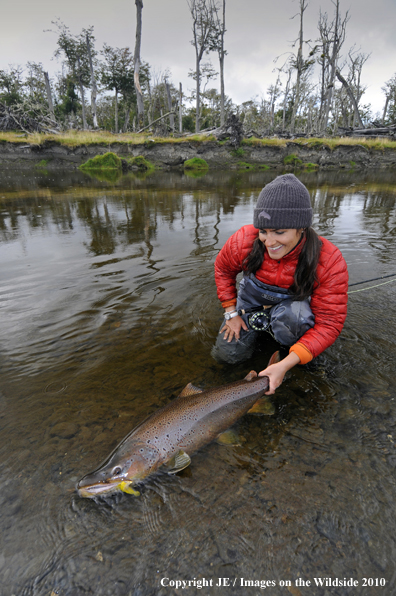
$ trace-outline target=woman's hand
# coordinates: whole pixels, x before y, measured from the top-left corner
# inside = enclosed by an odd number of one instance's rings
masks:
[[[284,359],[279,362],[270,365],[265,369],[259,373],[259,376],[267,376],[269,379],[269,390],[264,394],[269,395],[274,394],[276,389],[282,384],[286,372],[292,368],[301,361],[298,355],[294,352],[290,352]]]
[[[239,315],[234,317],[227,321],[220,331],[220,333],[224,333],[224,339],[230,343],[235,336],[237,342],[240,337],[240,332],[242,328],[248,332],[248,328],[244,320]]]

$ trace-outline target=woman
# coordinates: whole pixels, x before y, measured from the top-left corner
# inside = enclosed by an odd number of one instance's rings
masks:
[[[214,350],[214,357],[233,364],[251,357],[258,337],[263,330],[269,332],[281,345],[290,346],[289,354],[278,363],[272,364],[259,374],[270,378],[269,396],[282,383],[285,373],[297,364],[306,364],[334,343],[343,327],[347,311],[348,272],[346,264],[339,249],[326,239],[318,236],[312,228],[312,209],[308,190],[292,173],[278,177],[262,189],[254,212],[253,225],[244,226],[228,239],[215,261],[215,277],[218,296],[225,310],[224,319]],[[236,294],[236,275],[243,271],[243,278]]]

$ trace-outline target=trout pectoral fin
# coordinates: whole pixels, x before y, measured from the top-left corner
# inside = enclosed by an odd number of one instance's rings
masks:
[[[253,370],[249,372],[244,379],[244,380],[248,381],[252,381],[254,379],[258,376],[256,371]]]
[[[232,446],[241,445],[241,440],[237,433],[233,430],[230,429],[226,431],[217,436],[216,442],[222,445],[228,445]]]
[[[179,396],[180,397],[182,397],[199,393],[202,393],[202,389],[195,387],[192,383],[188,383],[184,389],[182,391]]]
[[[247,413],[249,414],[260,415],[271,415],[275,414],[275,408],[273,404],[269,401],[266,399],[259,399],[250,409]]]
[[[118,485],[120,489],[124,492],[128,494],[132,494],[136,496],[140,496],[140,492],[135,490],[131,488],[131,482],[123,481]]]
[[[182,470],[187,467],[191,462],[189,455],[182,450],[181,450],[170,460],[167,465],[168,469],[168,473],[174,474]]]

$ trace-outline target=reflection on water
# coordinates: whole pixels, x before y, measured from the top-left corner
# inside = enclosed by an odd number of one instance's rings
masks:
[[[221,317],[213,279],[213,264],[216,254],[231,233],[250,220],[258,192],[274,173],[209,173],[199,179],[164,172],[140,179],[132,175],[105,182],[77,174],[9,171],[0,182],[1,329],[0,334],[0,420],[1,430],[0,553],[1,593],[20,595],[145,595],[185,593],[161,586],[161,578],[188,580],[230,578],[235,584],[228,594],[259,594],[260,588],[242,586],[241,580],[274,580],[270,594],[306,593],[294,583],[297,578],[354,578],[360,582],[353,594],[363,593],[363,578],[385,578],[380,594],[394,594],[395,524],[394,518],[396,450],[395,357],[393,322],[396,317],[395,284],[351,294],[346,328],[318,366],[294,369],[274,398],[276,413],[271,417],[245,417],[237,426],[243,442],[238,448],[212,444],[193,456],[192,466],[173,478],[161,473],[144,483],[140,499],[121,494],[97,503],[78,498],[73,487],[78,478],[95,467],[136,423],[178,394],[189,380],[208,388],[243,377],[250,368],[263,369],[275,345],[269,342],[248,364],[230,367],[217,364],[209,355]],[[396,257],[395,220],[396,176],[390,172],[377,174],[305,174],[302,178],[310,190],[314,207],[314,227],[340,247],[348,263],[351,283],[392,273]],[[352,594],[351,588],[310,586],[309,594]],[[204,593],[192,584],[188,593]],[[279,582],[290,581],[289,592]],[[220,590],[209,586],[206,594]]]

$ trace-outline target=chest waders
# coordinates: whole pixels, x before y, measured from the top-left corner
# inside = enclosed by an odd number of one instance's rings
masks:
[[[286,289],[268,285],[260,281],[252,274],[244,274],[239,287],[236,308],[248,327],[248,331],[241,329],[240,338],[237,342],[234,337],[231,342],[224,340],[224,336],[220,333],[213,349],[212,354],[216,360],[224,361],[232,364],[246,360],[252,356],[258,339],[266,330],[279,343],[284,346],[292,346],[308,329],[313,327],[315,319],[310,307],[310,298],[299,301]],[[225,319],[220,328],[221,330],[225,323]]]

